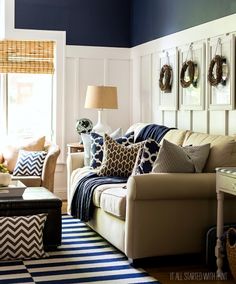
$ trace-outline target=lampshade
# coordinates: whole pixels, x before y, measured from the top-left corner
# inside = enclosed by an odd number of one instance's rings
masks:
[[[116,109],[118,108],[117,97],[117,89],[116,87],[108,86],[88,86],[87,88],[85,104],[85,108],[107,109]]]

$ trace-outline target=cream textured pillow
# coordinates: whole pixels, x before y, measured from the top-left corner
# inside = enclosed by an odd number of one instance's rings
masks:
[[[164,139],[161,147],[156,161],[153,167],[153,173],[183,173],[202,172],[202,168],[203,169],[209,154],[210,144],[208,144],[197,146],[191,146],[181,147],[174,144]]]
[[[2,150],[2,153],[4,161],[3,164],[7,167],[10,172],[13,172],[16,164],[19,152],[19,150],[36,151],[40,151],[44,150],[45,140],[45,136],[34,139],[27,139],[23,144],[19,146],[13,145],[9,145],[5,146]]]
[[[104,142],[104,154],[102,164],[97,173],[100,176],[118,176],[127,177],[131,175],[136,159],[137,154],[143,142],[134,144],[127,146],[122,145],[113,140],[111,137],[106,134],[105,133]]]

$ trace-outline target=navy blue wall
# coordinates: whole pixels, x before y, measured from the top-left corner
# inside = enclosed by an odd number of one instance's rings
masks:
[[[50,30],[65,30],[67,44],[74,45],[108,46],[119,47],[128,47],[133,46],[206,22],[235,13],[236,11],[236,0],[133,0],[15,0],[15,28]]]
[[[56,30],[66,30],[66,40],[67,44],[72,45],[111,46],[118,47],[130,47],[130,8],[131,0],[15,0],[15,27],[25,29]]]
[[[131,45],[134,46],[170,34],[219,18],[236,13],[236,0],[162,0],[132,0],[131,29]]]

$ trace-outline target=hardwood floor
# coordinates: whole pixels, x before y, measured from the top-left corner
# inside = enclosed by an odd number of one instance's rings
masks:
[[[194,264],[194,261],[189,262],[187,258],[184,260],[182,257],[181,262],[178,258],[173,261],[173,258],[170,265],[168,262],[168,258],[165,258],[164,263],[160,263],[160,261],[150,263],[150,262],[140,266],[155,278],[160,281],[161,284],[170,284],[179,283],[177,284],[186,283],[211,284],[211,283],[218,284],[223,283],[227,284],[231,284],[236,283],[233,279],[230,273],[225,274],[225,280],[215,280],[216,275],[214,271],[211,271],[198,260]],[[63,202],[62,209],[63,214],[67,213],[67,202]]]

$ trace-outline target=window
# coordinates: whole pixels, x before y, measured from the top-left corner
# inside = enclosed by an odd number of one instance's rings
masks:
[[[54,66],[53,62],[54,54],[54,42],[50,41],[14,41],[4,40],[0,42],[0,72],[2,73],[0,82],[1,92],[1,109],[0,130],[1,134],[6,134],[10,136],[22,138],[38,135],[45,135],[47,139],[52,140],[53,132],[53,78]]]
[[[52,88],[52,75],[48,74],[20,74],[10,73],[7,75],[6,112],[6,131],[8,135],[19,137],[28,137],[41,134],[46,135],[48,139],[52,139],[52,98],[53,89]]]

